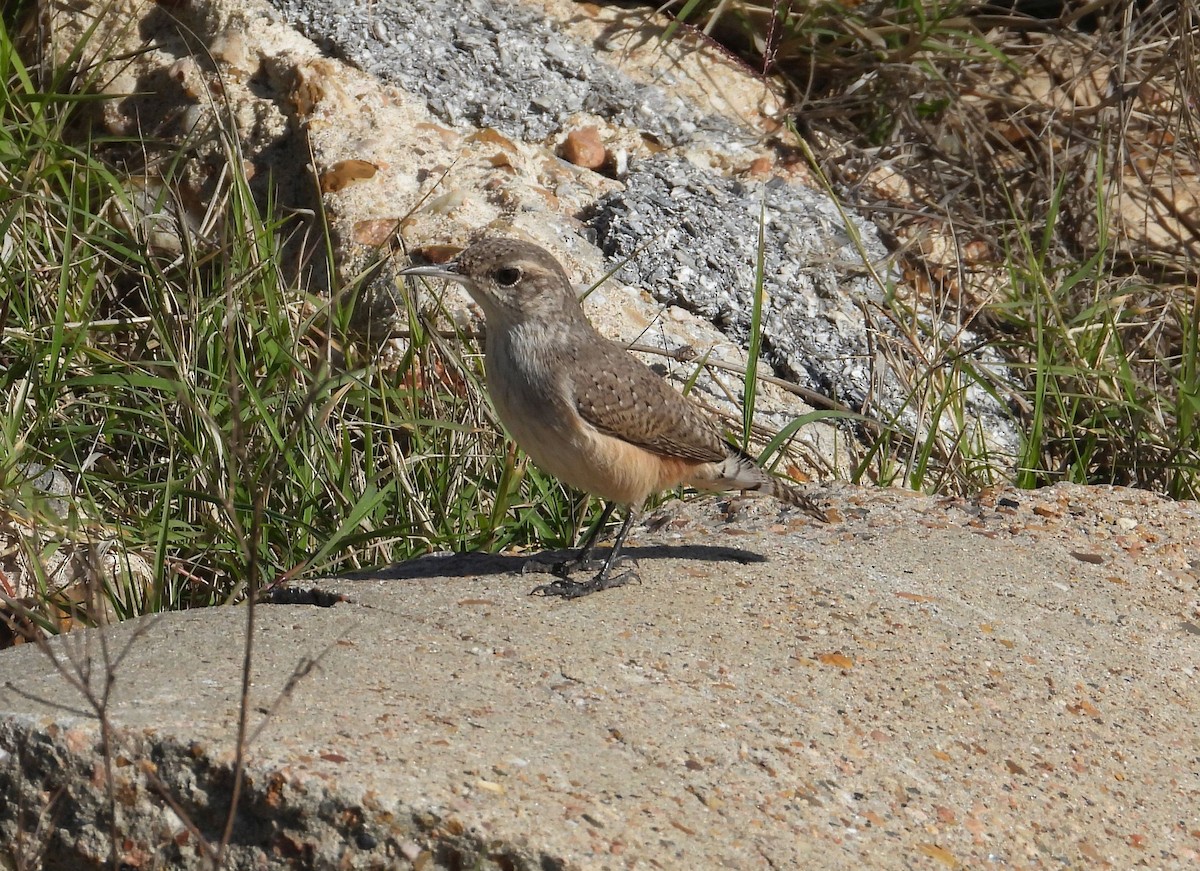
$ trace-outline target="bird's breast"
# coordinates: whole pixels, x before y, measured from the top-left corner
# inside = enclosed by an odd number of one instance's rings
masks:
[[[583,419],[577,409],[571,372],[577,364],[569,348],[548,342],[546,338],[518,330],[494,336],[489,335],[486,357],[488,389],[499,418],[514,440],[540,468],[573,487],[620,503],[640,505],[650,493],[671,487],[694,475],[699,462],[660,455],[600,431]]]
[[[563,442],[569,440],[577,415],[570,400],[570,383],[566,368],[551,344],[526,330],[514,329],[494,336],[489,332],[486,350],[486,370],[488,390],[500,420],[519,445],[537,461],[544,442],[561,448]]]
[[[486,350],[486,373],[489,392],[503,422],[509,426],[528,413],[566,404],[569,396],[566,369],[560,361],[556,366],[554,348],[527,331],[514,329],[493,338],[489,333]]]

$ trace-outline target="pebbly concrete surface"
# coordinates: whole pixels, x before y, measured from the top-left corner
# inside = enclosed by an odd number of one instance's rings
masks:
[[[1192,867],[1200,858],[1200,507],[1130,490],[1062,486],[1034,493],[997,490],[976,501],[844,488],[825,493],[834,521],[825,526],[763,500],[673,502],[653,514],[632,540],[643,582],[568,603],[526,595],[537,579],[513,573],[518,557],[469,555],[430,558],[318,586],[350,598],[331,607],[266,605],[256,609],[247,777],[226,863],[235,868],[907,868]],[[0,653],[0,844],[49,868],[96,868],[109,857],[108,822],[115,812],[119,859],[127,867],[201,867],[200,835],[217,842],[230,799],[247,608],[168,614]],[[79,686],[86,672],[96,700],[108,687],[109,752]]]

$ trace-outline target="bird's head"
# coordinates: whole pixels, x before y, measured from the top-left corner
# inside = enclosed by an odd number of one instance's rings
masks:
[[[582,310],[563,268],[549,252],[531,243],[507,238],[484,238],[468,247],[449,262],[439,265],[408,267],[399,274],[445,279],[461,284],[481,308],[490,327],[500,327],[532,317],[567,318],[582,317]]]

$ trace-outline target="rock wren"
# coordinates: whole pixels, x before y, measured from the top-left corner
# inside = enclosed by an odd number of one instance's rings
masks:
[[[446,265],[409,267],[400,274],[445,279],[461,283],[483,311],[486,320],[485,363],[487,387],[500,419],[516,442],[538,466],[569,485],[608,500],[602,518],[573,561],[554,566],[559,579],[531,592],[573,598],[626,583],[635,574],[631,571],[614,574],[623,542],[648,496],[681,484],[707,490],[749,490],[763,492],[824,518],[808,496],[758,467],[754,460],[727,440],[705,412],[619,345],[598,333],[588,319],[562,267],[548,251],[526,242],[500,238],[486,238],[468,247]],[[586,583],[569,581],[570,569],[589,565],[596,538],[617,503],[628,509],[611,551],[597,575]]]

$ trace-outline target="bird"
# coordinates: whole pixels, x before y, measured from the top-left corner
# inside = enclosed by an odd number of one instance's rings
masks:
[[[522,240],[491,236],[478,239],[445,264],[411,266],[400,271],[402,275],[446,280],[461,284],[482,310],[485,321],[485,376],[487,389],[502,426],[538,467],[570,486],[606,500],[601,517],[574,559],[553,565],[556,581],[536,587],[531,593],[572,599],[625,584],[637,577],[636,569],[618,571],[621,551],[632,524],[651,495],[682,485],[713,491],[758,491],[824,520],[825,514],[805,492],[760,468],[754,459],[730,441],[699,404],[685,396],[619,344],[598,332],[587,317],[562,264],[546,249]],[[618,505],[625,506],[625,517],[609,554],[594,577],[582,582],[570,579],[576,569],[596,567],[592,557],[599,533]]]

